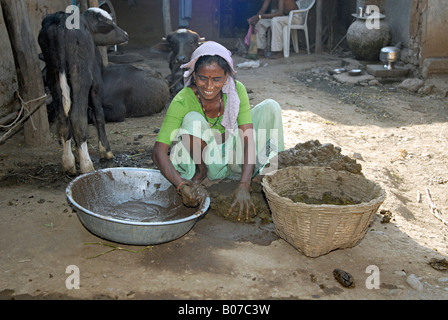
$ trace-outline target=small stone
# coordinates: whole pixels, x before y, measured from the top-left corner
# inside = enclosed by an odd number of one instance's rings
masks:
[[[424,85],[424,81],[420,79],[407,79],[402,82],[402,83],[398,85],[399,88],[407,90],[413,92],[418,92],[420,88],[422,88]]]
[[[352,154],[352,158],[360,160],[364,160],[361,154],[362,153],[354,152]]]
[[[411,275],[407,277],[406,282],[415,290],[419,291],[423,291],[423,286],[419,279],[413,274],[411,274]]]
[[[428,95],[432,94],[433,91],[435,86],[433,85],[426,85],[422,87],[418,90],[418,92],[419,94],[424,95]]]
[[[440,278],[439,277],[438,282],[447,283],[448,283],[448,277],[442,277],[444,278]]]
[[[405,272],[402,270],[397,270],[399,271],[395,271],[394,273],[399,276],[406,276],[406,272]]]

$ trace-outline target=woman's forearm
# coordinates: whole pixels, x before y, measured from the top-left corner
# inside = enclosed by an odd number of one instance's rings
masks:
[[[183,180],[180,175],[176,170],[173,165],[168,155],[168,150],[169,146],[158,142],[156,142],[154,147],[153,154],[153,161],[157,166],[164,177],[169,181],[176,187],[180,184]]]
[[[255,151],[255,143],[253,137],[254,130],[252,124],[249,125],[244,125],[240,127],[240,134],[243,146],[243,161],[241,178],[240,185],[246,186],[244,185],[250,186],[252,176],[255,165],[255,158],[256,160]]]

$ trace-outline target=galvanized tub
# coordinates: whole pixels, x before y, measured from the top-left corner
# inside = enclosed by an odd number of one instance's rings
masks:
[[[80,221],[89,231],[100,237],[114,242],[133,245],[152,245],[172,241],[188,233],[199,218],[208,210],[210,203],[209,196],[201,208],[187,208],[182,204],[182,200],[172,185],[158,170],[134,168],[110,168],[95,171],[81,175],[70,182],[66,189],[66,195],[69,202],[75,210]]]

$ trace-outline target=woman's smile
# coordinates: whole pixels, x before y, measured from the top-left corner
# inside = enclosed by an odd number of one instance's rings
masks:
[[[212,63],[199,68],[198,70],[194,75],[195,82],[199,93],[204,100],[212,100],[218,97],[219,94],[227,79],[227,76],[224,70],[216,63]]]

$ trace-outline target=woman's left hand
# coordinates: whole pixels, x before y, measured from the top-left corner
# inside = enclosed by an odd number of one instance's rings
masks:
[[[251,198],[249,188],[250,190],[250,186],[244,186],[240,185],[234,192],[232,198],[232,203],[226,214],[228,217],[238,205],[238,209],[239,208],[237,220],[240,221],[242,213],[245,212],[246,220],[249,220],[250,216],[250,211],[253,211],[254,215],[256,215],[256,209],[254,204]]]

